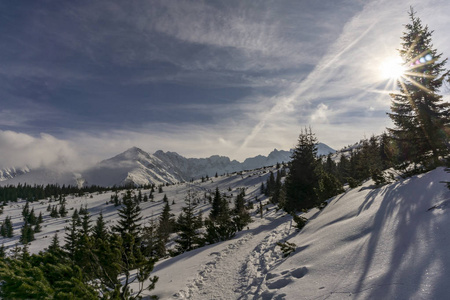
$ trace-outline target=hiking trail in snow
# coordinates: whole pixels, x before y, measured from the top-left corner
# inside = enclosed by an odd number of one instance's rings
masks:
[[[268,299],[272,297],[270,290],[279,288],[287,283],[292,282],[293,278],[300,278],[305,271],[305,267],[282,274],[270,273],[271,269],[284,261],[283,254],[276,243],[285,241],[289,235],[297,233],[295,228],[291,228],[291,220],[288,216],[272,220],[268,223],[246,233],[235,239],[220,251],[213,251],[207,256],[212,259],[201,265],[196,278],[187,285],[186,289],[181,290],[173,296],[178,299],[254,299],[259,298]],[[265,220],[258,220],[255,222],[269,221]]]

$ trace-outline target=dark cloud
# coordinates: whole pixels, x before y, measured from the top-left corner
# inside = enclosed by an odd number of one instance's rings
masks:
[[[0,3],[0,90],[1,94],[0,129],[24,133],[41,140],[40,133],[47,133],[62,141],[72,141],[76,135],[80,143],[90,141],[104,143],[106,138],[121,139],[130,134],[129,144],[138,143],[140,138],[153,138],[173,150],[186,149],[188,143],[183,137],[205,141],[201,136],[220,137],[222,143],[206,143],[204,152],[209,155],[226,149],[234,155],[239,148],[241,158],[247,155],[246,148],[256,151],[264,144],[269,149],[285,144],[291,148],[300,127],[310,123],[320,128],[323,141],[336,145],[361,138],[362,132],[377,132],[384,121],[380,114],[371,113],[372,121],[342,138],[327,132],[325,125],[341,124],[349,129],[359,111],[380,111],[389,109],[389,98],[383,91],[386,85],[376,75],[376,67],[386,56],[395,54],[404,25],[408,20],[406,11],[412,3],[434,31],[435,44],[443,47],[444,56],[449,53],[447,12],[450,4],[442,0],[392,2],[385,0],[357,1],[351,0],[299,1],[47,1],[12,1]],[[119,142],[113,141],[110,149],[121,150]],[[100,151],[90,151],[98,156]],[[98,146],[85,144],[93,149]]]

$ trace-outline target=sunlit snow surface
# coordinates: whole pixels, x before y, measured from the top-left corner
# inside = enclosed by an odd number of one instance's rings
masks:
[[[249,231],[242,232],[232,241],[202,249],[160,263],[155,274],[161,277],[155,292],[163,298],[196,299],[447,299],[450,294],[450,206],[446,201],[450,199],[450,193],[441,181],[450,178],[441,168],[431,172],[375,189],[371,180],[362,186],[335,197],[323,211],[313,210],[305,215],[311,220],[299,234],[291,228],[291,217],[272,211],[262,220],[256,219]],[[287,258],[283,258],[275,242],[287,240],[297,245],[296,253]]]
[[[232,240],[201,248],[157,263],[153,274],[160,277],[155,289],[149,293],[164,299],[447,299],[450,294],[450,192],[441,181],[450,179],[448,174],[441,168],[431,172],[376,188],[370,180],[360,187],[351,190],[330,200],[329,205],[321,211],[315,209],[305,214],[309,221],[305,228],[299,233],[292,227],[291,217],[269,205],[269,211],[264,210],[264,218],[253,215],[254,222]],[[221,191],[236,196],[238,187],[247,187],[248,198],[252,199],[259,194],[260,182],[267,180],[268,172],[261,170],[228,177],[213,178],[210,182],[166,187],[163,194],[155,193],[155,202],[141,203],[145,220],[158,215],[163,207],[162,198],[166,192],[170,202],[174,199],[173,212],[177,215],[183,204],[183,197],[188,188],[198,190],[200,194],[219,185]],[[111,226],[116,216],[116,209],[112,204],[104,205],[112,193],[88,197],[68,199],[68,209],[87,204],[94,220],[101,210]],[[30,250],[36,252],[46,247],[57,229],[62,243],[67,219],[50,219],[46,211],[43,232],[36,235],[37,240],[31,243]],[[22,219],[20,215],[23,202],[5,208],[2,218],[10,214],[13,218],[16,237],[12,239],[3,239],[4,244],[11,247],[18,239]],[[297,245],[296,252],[285,259],[275,242],[286,240]],[[37,214],[48,206],[46,202],[33,205]],[[200,207],[205,217],[210,205],[201,203]]]

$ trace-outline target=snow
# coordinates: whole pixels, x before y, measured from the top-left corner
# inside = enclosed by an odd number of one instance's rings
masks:
[[[152,294],[165,299],[386,299],[447,299],[450,292],[448,285],[450,278],[450,238],[447,231],[450,226],[450,193],[441,181],[449,177],[441,168],[434,171],[378,188],[369,180],[362,186],[331,199],[328,206],[321,211],[314,209],[304,215],[310,220],[300,233],[291,228],[291,217],[271,209],[262,220],[256,219],[249,230],[245,230],[230,241],[200,249],[157,263],[154,274],[161,278]],[[276,241],[287,241],[297,244],[296,253],[284,259]]]
[[[303,214],[309,221],[299,233],[293,226],[292,217],[270,205],[265,210],[262,220],[254,211],[253,222],[231,240],[197,249],[172,258],[160,260],[151,274],[160,277],[155,289],[147,295],[156,295],[163,299],[405,299],[446,299],[450,293],[448,285],[450,278],[450,244],[450,192],[441,181],[448,181],[448,174],[441,167],[433,171],[379,187],[369,180],[361,186],[330,199],[328,205],[322,210],[315,209]],[[213,191],[217,185],[226,195],[237,194],[237,188],[246,188],[247,199],[252,200],[257,196],[263,200],[268,201],[259,195],[260,182],[267,180],[268,168],[229,176],[220,176],[203,183],[197,181],[192,184],[178,184],[164,188],[163,194],[155,193],[155,201],[140,204],[146,221],[158,216],[163,206],[162,198],[166,193],[171,204],[173,199],[177,203],[171,206],[173,213],[178,214],[183,206],[183,198],[188,189],[198,191],[201,197],[205,191]],[[109,225],[115,222],[118,210],[111,204],[105,205],[112,193],[89,196],[68,198],[69,217],[52,220],[45,211],[49,200],[33,204],[36,213],[42,210],[46,217],[42,232],[36,235],[37,240],[31,243],[30,252],[37,252],[47,246],[56,230],[63,243],[64,229],[73,209],[87,204],[93,219],[102,211]],[[1,240],[10,248],[18,241],[22,217],[20,215],[24,201],[7,206],[2,216],[11,215],[15,228],[15,238]],[[296,244],[296,252],[285,258],[276,243],[286,241]],[[201,202],[199,209],[206,215],[211,205]]]

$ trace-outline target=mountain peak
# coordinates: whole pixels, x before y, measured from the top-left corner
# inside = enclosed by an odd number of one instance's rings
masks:
[[[124,161],[122,160],[131,161],[137,161],[143,158],[144,157],[148,157],[149,155],[148,153],[139,148],[134,146],[119,154],[112,158],[105,160],[108,161]]]
[[[126,153],[146,153],[143,150],[135,146],[134,146],[130,148],[123,152]]]

